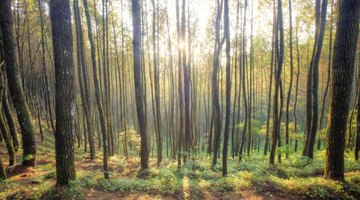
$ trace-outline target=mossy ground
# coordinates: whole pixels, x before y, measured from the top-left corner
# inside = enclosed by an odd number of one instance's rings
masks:
[[[88,154],[81,148],[76,150],[76,161],[77,179],[71,182],[70,187],[66,188],[55,188],[55,163],[53,138],[51,134],[47,134],[44,141],[38,143],[38,164],[35,168],[31,168],[20,174],[11,177],[7,180],[0,183],[0,199],[128,199],[255,199],[360,199],[360,163],[355,161],[351,153],[345,154],[346,181],[342,182],[327,180],[323,178],[324,151],[317,151],[314,160],[301,157],[299,153],[292,154],[288,160],[283,158],[282,163],[272,167],[268,163],[268,157],[255,153],[250,157],[245,157],[241,163],[236,159],[229,158],[228,177],[222,178],[221,173],[221,159],[213,170],[210,168],[211,158],[205,155],[198,155],[196,159],[192,159],[179,171],[176,160],[165,159],[159,168],[157,167],[155,158],[150,159],[151,167],[144,175],[139,169],[139,159],[135,156],[126,159],[121,154],[110,158],[110,180],[103,179],[102,162],[100,152],[94,161],[89,160]],[[7,162],[7,153],[2,143],[0,146],[2,159]]]

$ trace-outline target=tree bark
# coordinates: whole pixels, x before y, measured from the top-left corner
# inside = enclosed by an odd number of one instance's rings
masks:
[[[316,136],[316,134],[318,127],[318,94],[319,76],[318,74],[320,57],[323,41],[325,29],[326,22],[327,6],[327,0],[322,0],[321,7],[321,12],[319,12],[320,6],[320,0],[317,0],[316,5],[317,9],[316,22],[316,32],[312,58],[310,64],[310,69],[309,74],[312,80],[308,84],[307,97],[307,115],[311,115],[311,121],[308,119],[306,127],[307,133],[303,155],[313,159],[313,153]],[[309,100],[312,102],[308,102]]]
[[[17,65],[16,45],[14,37],[14,24],[12,15],[11,10],[11,0],[3,0],[0,4],[0,24],[2,32],[3,38],[3,42],[5,55],[6,69],[8,80],[8,85],[9,89],[17,114],[22,134],[23,154],[23,159],[22,164],[25,166],[35,166],[36,162],[36,146],[34,132],[29,109],[25,97],[23,89],[21,85],[20,73],[18,63]]]
[[[141,41],[141,26],[140,11],[140,7],[139,0],[132,0],[132,11],[133,33],[133,44],[134,66],[134,74],[135,92],[136,102],[137,114],[140,132],[141,140],[141,169],[146,169],[149,167],[148,163],[149,157],[149,153],[147,137],[147,133],[146,116],[144,112],[143,90],[141,78],[142,74],[141,67],[141,57],[140,53]]]
[[[224,134],[223,155],[223,169],[222,173],[224,177],[227,175],[227,164],[228,151],[229,129],[230,118],[231,94],[231,82],[230,61],[230,44],[231,46],[230,42],[229,13],[229,4],[228,0],[224,0],[224,31],[226,47],[226,108]]]
[[[270,164],[273,165],[275,164],[275,156],[276,146],[279,139],[280,131],[279,104],[278,99],[279,101],[279,92],[281,85],[281,75],[283,62],[284,44],[284,31],[283,26],[282,5],[282,1],[278,0],[277,22],[276,29],[275,40],[275,44],[277,63],[277,68],[275,68],[275,83],[274,100],[273,121],[272,144],[270,154]]]
[[[339,16],[337,24],[337,28],[334,45],[334,54],[332,63],[332,75],[330,97],[330,111],[328,119],[329,123],[328,129],[325,164],[324,173],[326,178],[338,180],[344,180],[344,154],[345,142],[346,126],[349,108],[350,96],[352,89],[353,78],[356,53],[356,48],[359,31],[360,7],[360,1],[356,0],[341,0],[339,8]]]
[[[69,184],[70,181],[76,179],[75,165],[74,144],[73,119],[75,115],[75,103],[74,99],[75,95],[74,85],[75,77],[75,68],[73,62],[73,52],[71,18],[70,4],[68,0],[50,0],[50,14],[52,30],[52,35],[54,52],[55,68],[55,76],[56,80],[55,84],[56,88],[56,93],[55,97],[56,107],[55,111],[56,117],[55,147],[56,149],[56,169],[57,185],[61,186]]]

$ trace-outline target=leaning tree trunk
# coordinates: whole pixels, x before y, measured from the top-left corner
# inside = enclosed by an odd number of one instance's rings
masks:
[[[36,162],[36,146],[34,132],[30,113],[21,84],[20,74],[19,67],[17,63],[16,46],[14,30],[14,23],[12,15],[11,6],[11,0],[2,0],[0,3],[0,24],[2,32],[4,49],[5,55],[6,69],[8,80],[8,85],[9,89],[17,114],[22,134],[23,154],[23,158],[24,158],[22,162],[23,166],[35,166]]]
[[[356,46],[359,33],[360,5],[360,1],[356,0],[341,0],[339,8],[339,18],[337,24],[337,28],[334,46],[334,54],[333,58],[330,100],[329,120],[326,151],[325,166],[324,170],[325,178],[341,180],[344,180],[344,153],[345,143],[346,127],[353,81],[354,68],[356,53]]]
[[[9,130],[4,118],[4,115],[2,109],[0,109],[0,127],[1,133],[6,145],[9,157],[9,166],[10,166],[14,165],[15,161],[15,153],[11,136],[9,132]],[[7,98],[3,96],[4,85],[3,74],[2,68],[0,68],[0,108],[3,106],[1,102],[2,102],[2,98]]]
[[[4,112],[5,118],[6,116],[6,121],[9,127],[9,130],[13,141],[13,145],[16,152],[17,151],[19,147],[19,141],[15,124],[10,107],[8,100],[8,94],[6,89],[5,87],[2,102]]]
[[[55,141],[56,159],[56,169],[57,185],[67,185],[72,180],[76,178],[75,166],[73,122],[73,118],[75,114],[75,92],[74,87],[75,77],[75,70],[73,62],[72,30],[70,4],[68,0],[50,0],[50,15],[52,30],[52,37],[54,53],[55,69],[55,86],[56,90],[55,99],[56,107],[55,105],[56,123]]]

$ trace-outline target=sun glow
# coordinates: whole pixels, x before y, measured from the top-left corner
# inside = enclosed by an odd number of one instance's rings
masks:
[[[187,45],[185,41],[180,41],[177,46],[178,48],[182,50],[186,49]]]

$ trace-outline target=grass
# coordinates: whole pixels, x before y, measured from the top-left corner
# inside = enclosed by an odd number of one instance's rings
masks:
[[[245,156],[241,163],[237,158],[228,158],[228,177],[221,177],[221,158],[213,169],[210,168],[211,158],[205,155],[201,155],[188,163],[182,169],[178,170],[176,161],[165,159],[160,168],[156,168],[156,159],[150,158],[151,168],[144,174],[140,174],[139,158],[135,157],[126,158],[116,155],[110,159],[110,180],[103,179],[101,155],[99,154],[96,160],[92,161],[88,160],[82,149],[76,150],[76,157],[77,179],[70,183],[70,187],[62,188],[55,188],[55,170],[53,140],[48,135],[43,143],[39,145],[39,163],[27,176],[18,175],[0,183],[0,199],[10,198],[15,199],[31,198],[36,199],[86,199],[86,194],[90,191],[99,191],[107,193],[116,193],[126,195],[146,193],[152,195],[159,195],[176,199],[202,199],[213,196],[222,198],[228,195],[235,195],[237,199],[246,191],[252,191],[254,195],[265,197],[275,197],[279,196],[306,199],[360,199],[360,163],[354,160],[352,153],[346,152],[345,159],[346,182],[342,182],[327,180],[323,178],[324,151],[316,151],[314,160],[302,157],[299,153],[290,155],[290,159],[283,158],[282,163],[275,166],[269,166],[267,157],[260,154],[255,154],[250,157]]]

